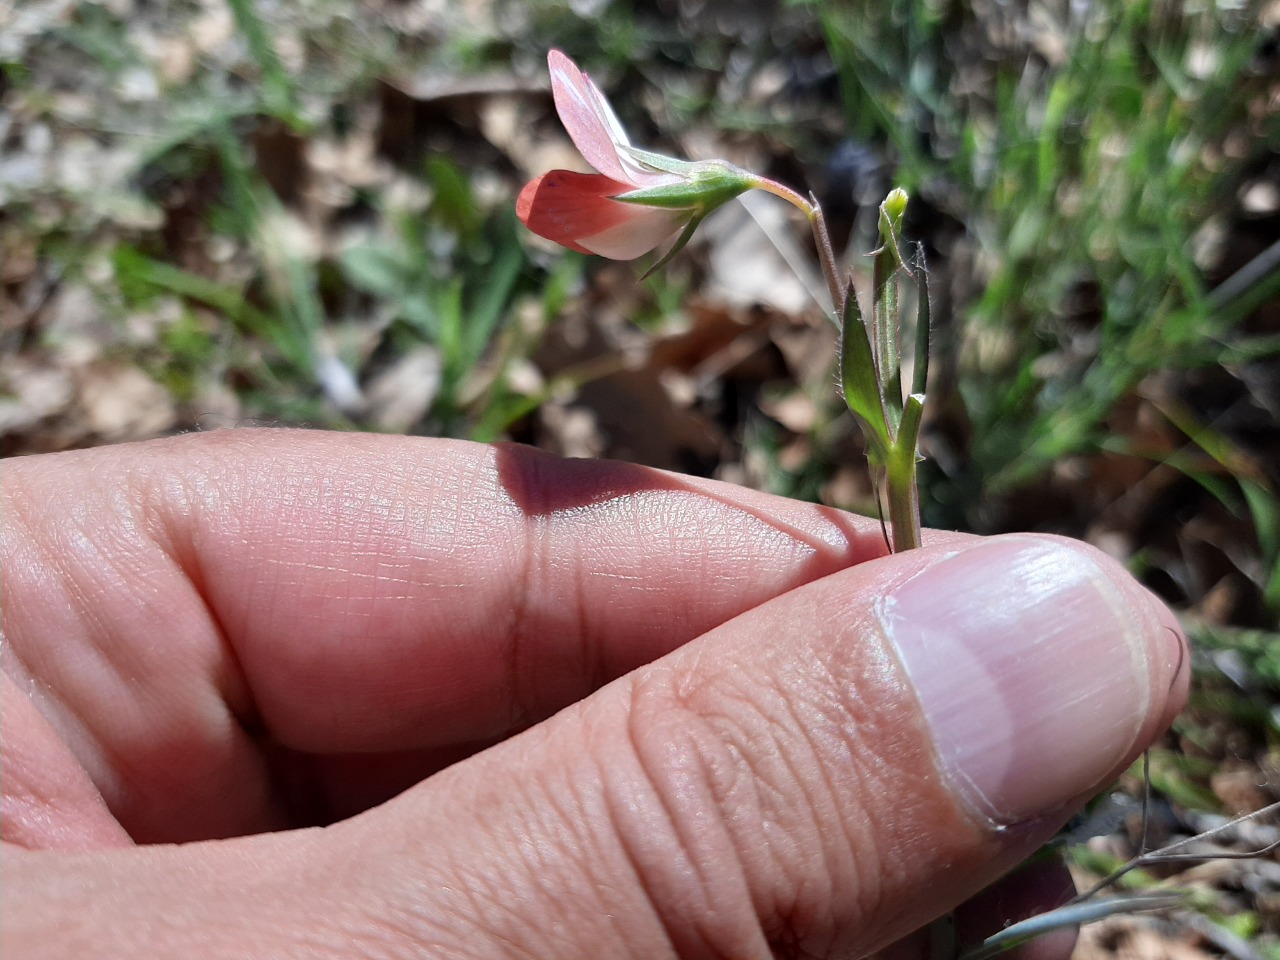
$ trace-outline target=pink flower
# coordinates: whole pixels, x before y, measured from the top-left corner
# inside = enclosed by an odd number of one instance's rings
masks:
[[[611,107],[596,85],[563,52],[551,50],[548,59],[556,110],[575,145],[596,174],[552,170],[526,185],[517,199],[517,215],[532,232],[579,252],[625,261],[639,257],[683,229],[677,243],[652,269],[662,265],[686,243],[701,220],[716,207],[759,184],[758,178],[724,161],[688,162],[633,148]]]

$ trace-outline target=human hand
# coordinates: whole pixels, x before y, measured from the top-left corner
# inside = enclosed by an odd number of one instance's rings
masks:
[[[1080,803],[1124,769],[1170,721],[1186,697],[1185,644],[1170,613],[1097,550],[1058,538],[936,536],[922,549],[884,558],[879,526],[826,509],[623,464],[560,460],[524,448],[298,431],[231,431],[6,462],[3,481],[3,956],[665,957],[860,956],[896,943],[895,956],[924,957],[911,931],[982,890],[1041,845]]]

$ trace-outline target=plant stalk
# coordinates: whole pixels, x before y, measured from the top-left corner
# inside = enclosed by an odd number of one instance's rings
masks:
[[[921,547],[921,525],[918,502],[916,459],[914,449],[903,451],[896,446],[886,472],[888,495],[888,515],[894,553]]]
[[[912,394],[906,399],[898,428],[894,434],[886,461],[889,510],[894,553],[921,546],[921,530],[917,475],[919,433],[922,421],[924,400],[924,394]]]
[[[837,320],[844,315],[845,287],[841,280],[834,250],[821,208],[814,196],[807,199],[794,190],[772,180],[761,177],[755,182],[755,187],[785,200],[802,211],[810,223],[818,255],[828,287]]]

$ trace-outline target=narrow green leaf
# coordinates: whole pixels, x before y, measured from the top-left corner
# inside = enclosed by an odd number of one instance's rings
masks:
[[[349,247],[341,253],[339,262],[346,278],[356,288],[375,297],[394,301],[403,298],[407,289],[406,272],[394,249],[385,244],[367,242]]]
[[[228,0],[234,19],[261,74],[264,106],[274,115],[295,127],[301,126],[297,92],[294,82],[284,67],[271,41],[267,28],[256,9],[254,0]]]
[[[904,461],[908,460],[913,463],[919,460],[918,443],[925,398],[923,394],[914,393],[907,398],[899,431],[895,441],[895,449]]]
[[[443,376],[442,391],[450,397],[468,368],[468,361],[463,349],[463,343],[465,318],[463,308],[463,281],[455,276],[438,289],[435,301],[440,327],[438,343],[443,359]]]
[[[1184,902],[1184,897],[1178,894],[1155,894],[1123,897],[1071,904],[1036,915],[1026,920],[1010,925],[990,937],[977,947],[967,951],[961,955],[961,960],[988,960],[1054,930],[1070,928],[1118,914],[1150,910],[1163,910],[1175,907]]]
[[[926,393],[930,353],[931,327],[931,308],[928,273],[923,245],[917,242],[914,246],[913,266],[912,271],[916,280],[918,303],[914,350],[914,361],[911,394],[922,396]]]
[[[480,228],[482,216],[468,175],[445,155],[434,155],[426,163],[426,174],[435,192],[433,203],[433,212],[465,241],[473,239]]]
[[[869,458],[874,463],[883,463],[891,447],[885,410],[880,388],[880,381],[865,320],[851,283],[847,289],[841,336],[841,371],[842,387],[847,406],[862,428],[866,437]]]
[[[503,234],[493,261],[485,266],[485,278],[469,316],[463,334],[464,351],[471,365],[477,362],[498,325],[508,304],[524,263],[523,247],[516,238],[514,230]]]
[[[897,346],[898,334],[899,284],[896,259],[883,244],[873,256],[873,313],[872,326],[873,342],[880,379],[879,389],[883,394],[889,416],[895,424],[901,415],[902,399],[900,365]]]
[[[873,340],[884,399],[892,433],[901,417],[903,403],[899,349],[900,269],[903,263],[898,241],[898,233],[907,200],[905,192],[895,188],[880,206],[879,225],[881,245],[873,254]]]

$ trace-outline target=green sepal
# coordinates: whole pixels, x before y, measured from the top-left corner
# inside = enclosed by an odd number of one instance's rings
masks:
[[[866,324],[852,282],[846,291],[845,306],[842,322],[841,353],[841,381],[846,404],[864,432],[869,460],[874,464],[885,464],[892,449],[885,408],[880,388],[880,380]]]
[[[618,201],[667,209],[696,209],[706,214],[752,188],[759,182],[757,177],[724,161],[707,161],[691,164],[687,171],[679,174],[682,179],[677,182],[642,188],[617,195],[611,198]]]
[[[652,265],[641,275],[640,280],[646,279],[666,264],[687,245],[696,229],[704,218],[706,214],[700,214],[693,217],[681,232],[672,246],[659,260]]]
[[[693,168],[699,165],[694,161],[681,160],[627,145],[619,148],[643,165],[657,171],[685,177],[692,176]]]

